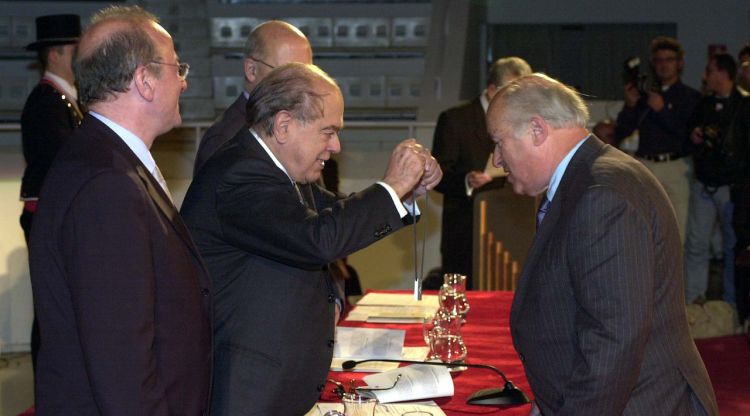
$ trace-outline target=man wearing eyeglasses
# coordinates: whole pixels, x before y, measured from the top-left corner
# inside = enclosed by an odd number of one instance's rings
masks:
[[[61,148],[42,189],[30,241],[31,276],[41,337],[35,388],[36,415],[203,415],[207,409],[211,363],[211,308],[209,277],[195,246],[171,199],[170,192],[149,150],[156,137],[180,124],[179,97],[186,87],[188,65],[179,62],[171,37],[157,22],[155,17],[138,7],[112,6],[97,13],[81,38],[74,65],[80,100],[89,110],[78,130]]]
[[[420,196],[438,183],[443,175],[437,161],[411,138],[395,147],[382,180],[349,197],[331,193],[317,183],[329,157],[341,150],[339,135],[343,125],[344,101],[339,87],[328,75],[313,65],[290,63],[273,70],[248,96],[247,125],[205,164],[191,183],[181,211],[204,258],[214,284],[214,369],[211,408],[212,416],[230,416],[250,414],[299,415],[308,411],[322,392],[333,352],[334,319],[336,294],[326,264],[368,246],[412,222],[404,203],[412,195]]]
[[[276,67],[291,62],[312,64],[312,50],[309,41],[301,31],[292,25],[282,21],[272,20],[263,23],[255,27],[248,37],[245,48],[243,65],[245,82],[244,90],[231,106],[226,110],[221,119],[212,125],[206,132],[201,140],[194,164],[194,176],[216,150],[231,138],[238,133],[245,123],[247,97],[257,84],[263,79]]]
[[[655,175],[665,189],[676,213],[681,240],[685,241],[692,166],[689,156],[692,149],[689,138],[688,121],[701,98],[700,92],[681,82],[681,74],[684,63],[684,50],[675,38],[660,36],[651,41],[651,67],[654,78],[652,82],[628,83],[624,88],[624,105],[617,119],[615,131],[616,141],[621,141],[637,132],[639,140],[635,156]]]

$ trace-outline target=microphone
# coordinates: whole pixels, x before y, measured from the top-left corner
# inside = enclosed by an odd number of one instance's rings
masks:
[[[517,405],[529,403],[529,400],[523,391],[516,387],[500,370],[493,366],[482,364],[456,363],[428,362],[405,360],[383,359],[368,359],[364,360],[349,360],[342,363],[342,370],[353,370],[357,365],[368,362],[387,362],[413,364],[440,366],[450,368],[458,368],[462,367],[487,369],[492,371],[499,375],[504,380],[504,387],[483,389],[472,394],[467,401],[467,404],[490,406],[498,406]]]

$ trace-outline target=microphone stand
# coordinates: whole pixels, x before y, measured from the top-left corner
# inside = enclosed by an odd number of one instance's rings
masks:
[[[529,403],[529,400],[523,391],[516,387],[500,370],[493,366],[482,364],[428,362],[405,360],[383,359],[368,359],[364,360],[349,360],[342,363],[342,370],[353,370],[357,365],[368,362],[388,362],[440,366],[450,368],[468,367],[469,368],[480,368],[490,370],[501,376],[504,382],[504,388],[491,388],[479,390],[471,395],[467,401],[468,404],[490,406],[502,406],[517,405]]]

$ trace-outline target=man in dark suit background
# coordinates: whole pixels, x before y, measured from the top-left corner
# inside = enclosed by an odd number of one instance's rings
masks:
[[[288,23],[276,20],[271,20],[256,26],[249,35],[245,46],[243,66],[243,73],[245,80],[244,90],[231,106],[226,110],[221,119],[212,125],[202,137],[196,156],[194,164],[194,176],[205,163],[223,144],[236,135],[245,124],[246,120],[246,107],[248,95],[262,79],[270,73],[274,68],[290,62],[312,64],[312,48],[307,38],[299,29]]]
[[[181,211],[202,253],[214,282],[215,358],[211,412],[214,416],[259,414],[296,415],[307,412],[322,392],[332,357],[336,295],[325,265],[371,244],[404,226],[408,220],[403,201],[411,194],[422,195],[443,176],[435,159],[412,139],[396,146],[382,181],[348,197],[332,194],[317,184],[320,174],[330,156],[340,151],[339,131],[343,128],[343,98],[336,82],[314,65],[291,63],[275,69],[250,93],[247,110],[247,125],[199,170],[188,191]]]
[[[42,77],[27,99],[22,112],[21,119],[22,146],[26,165],[21,185],[20,198],[24,203],[20,222],[28,245],[32,221],[37,208],[39,193],[47,173],[62,143],[67,140],[81,121],[82,115],[77,103],[77,91],[74,85],[72,61],[81,30],[79,15],[50,15],[37,17],[36,22],[37,40],[27,46],[28,50],[36,51],[39,64],[43,72]],[[31,335],[32,362],[35,369],[39,343],[38,322],[34,319]]]
[[[81,126],[62,147],[45,181],[31,235],[30,263],[36,313],[42,339],[36,375],[35,402],[37,415],[203,415],[207,407],[211,367],[210,283],[199,254],[169,197],[168,189],[149,151],[155,137],[180,124],[179,97],[186,87],[187,65],[179,63],[171,37],[152,15],[136,7],[110,7],[97,13],[82,37],[74,64],[81,102],[90,109]]]
[[[442,273],[460,273],[468,276],[471,286],[473,242],[473,202],[472,195],[475,190],[491,182],[493,178],[484,172],[492,150],[493,144],[487,134],[485,115],[489,102],[500,87],[515,78],[531,73],[531,68],[523,59],[516,57],[506,57],[498,60],[490,67],[487,86],[480,96],[470,102],[447,110],[440,114],[434,133],[433,152],[446,176],[435,189],[444,195],[441,239]]]
[[[718,411],[711,383],[688,329],[684,306],[682,255],[677,222],[667,196],[657,179],[640,163],[601,141],[587,132],[588,108],[575,91],[544,75],[536,74],[520,78],[501,89],[490,105],[487,119],[491,138],[496,144],[494,164],[503,166],[516,193],[533,196],[545,195],[537,217],[538,231],[523,270],[511,310],[511,328],[514,342],[535,395],[535,409],[545,415],[717,415]]]

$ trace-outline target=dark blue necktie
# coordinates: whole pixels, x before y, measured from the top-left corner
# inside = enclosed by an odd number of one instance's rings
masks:
[[[536,215],[536,228],[538,229],[542,222],[549,208],[550,202],[546,196],[545,194],[545,196],[539,207],[538,211]]]

